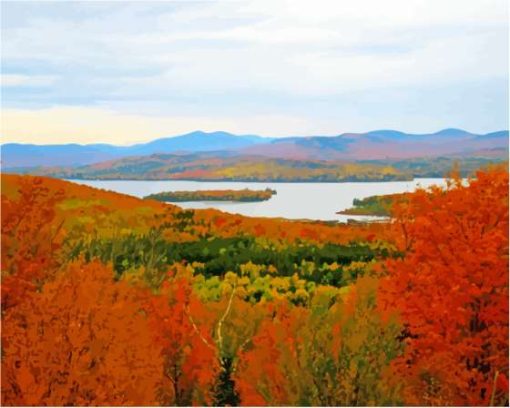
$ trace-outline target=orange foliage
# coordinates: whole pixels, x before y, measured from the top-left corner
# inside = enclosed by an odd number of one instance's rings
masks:
[[[195,210],[194,220],[198,223],[205,223],[209,227],[207,232],[220,237],[230,237],[244,235],[267,238],[271,240],[284,240],[289,243],[293,243],[298,240],[312,242],[317,244],[326,243],[346,244],[354,240],[366,241],[368,236],[373,238],[384,230],[384,225],[375,223],[371,224],[350,225],[344,224],[330,224],[318,221],[293,221],[280,218],[265,218],[249,217],[232,214],[226,214],[213,209]]]
[[[406,403],[424,405],[484,405],[489,403],[496,375],[508,377],[508,171],[496,169],[485,173],[481,172],[465,186],[458,180],[452,180],[447,192],[438,188],[409,195],[409,203],[402,203],[395,208],[394,236],[405,254],[405,258],[386,262],[387,277],[383,279],[380,292],[380,304],[384,310],[398,310],[406,326],[403,336],[407,345],[404,356],[396,361],[394,366],[399,375],[398,379],[406,385]],[[507,398],[499,394],[494,398]]]
[[[41,177],[1,174],[2,190],[8,200],[14,200],[16,195],[15,191],[19,185],[25,182],[31,183],[34,179],[41,180],[43,186],[51,191],[61,191],[66,200],[80,200],[81,204],[75,208],[60,206],[56,210],[56,214],[65,218],[65,228],[69,223],[76,230],[74,220],[85,215],[89,220],[89,233],[102,229],[111,233],[112,229],[125,226],[140,232],[146,232],[152,227],[156,227],[172,221],[172,217],[181,211],[178,207],[152,200],[143,200],[123,194],[93,188],[61,180]],[[205,210],[193,210],[193,222],[192,235],[185,240],[191,240],[208,234],[220,237],[230,237],[242,235],[259,236],[273,240],[285,239],[289,244],[301,239],[319,244],[328,242],[342,244],[355,240],[365,240],[369,236],[379,235],[385,228],[379,224],[360,225],[330,224],[323,222],[292,221],[281,218],[258,218],[224,213],[218,210],[209,209]],[[171,239],[179,240],[188,235],[189,231],[181,231]],[[111,218],[117,221],[117,225],[112,224]]]
[[[53,190],[45,186],[42,178],[22,178],[17,193],[17,199],[12,200],[2,195],[2,308],[5,309],[14,305],[29,292],[41,286],[44,281],[58,264],[54,255],[61,245],[63,221],[57,217],[55,209],[57,203],[63,199],[63,190]]]
[[[23,302],[11,308],[3,318],[2,401],[3,405],[138,405],[155,404],[161,373],[162,364],[159,349],[152,341],[147,322],[139,306],[138,292],[122,282],[114,283],[112,270],[98,263],[85,264],[73,263],[53,281],[45,284],[41,292],[28,295]]]
[[[243,405],[297,405],[305,401],[351,401],[346,393],[366,394],[366,402],[390,400],[379,382],[391,359],[395,382],[403,385],[404,404],[469,405],[507,402],[508,378],[508,172],[498,169],[480,174],[466,186],[454,179],[446,192],[438,188],[415,193],[395,207],[392,225],[341,225],[245,217],[212,210],[182,211],[173,206],[51,179],[2,175],[2,404],[7,405],[172,405],[211,404],[222,368],[219,362],[226,357],[234,359],[231,374]],[[206,305],[193,293],[191,273],[179,264],[175,275],[169,276],[155,296],[122,282],[114,282],[111,269],[96,262],[65,264],[59,252],[65,238],[81,239],[118,230],[144,231],[162,227],[166,240],[179,242],[207,237],[255,236],[285,244],[301,241],[344,244],[353,240],[374,241],[386,236],[399,248],[404,257],[385,261],[382,278],[359,279],[344,302],[336,298],[320,321],[314,309],[267,303],[253,306],[234,296],[237,283],[233,283],[231,296]],[[406,346],[402,356],[396,338],[401,326],[381,324],[375,309],[375,292],[378,306],[383,315],[398,314],[405,328],[399,337]],[[320,377],[319,362],[322,370],[331,370],[329,382]],[[375,358],[381,361],[375,376]],[[319,399],[328,390],[332,395]]]
[[[210,403],[212,398],[212,390],[219,368],[218,357],[216,347],[210,335],[211,329],[210,321],[212,316],[208,312],[198,298],[193,295],[189,278],[179,276],[164,282],[162,286],[161,294],[152,298],[148,307],[150,324],[153,329],[156,343],[161,347],[164,360],[164,374],[165,380],[162,392],[161,400],[164,405],[202,405]]]
[[[299,308],[290,309],[282,303],[273,313],[269,307],[267,318],[263,320],[257,334],[252,338],[252,346],[247,352],[241,352],[235,378],[238,391],[243,405],[250,406],[273,405],[295,405],[299,396],[292,389],[292,379],[288,378],[288,373],[296,374],[298,365],[297,349],[300,341],[297,334],[302,322],[306,320],[308,313],[307,309]]]

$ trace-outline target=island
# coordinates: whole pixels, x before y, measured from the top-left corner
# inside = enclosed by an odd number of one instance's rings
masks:
[[[278,192],[268,188],[264,190],[252,190],[248,189],[236,190],[211,190],[189,191],[174,191],[162,192],[146,196],[145,199],[151,199],[166,202],[179,202],[202,201],[224,201],[247,202],[254,202],[267,201]]]

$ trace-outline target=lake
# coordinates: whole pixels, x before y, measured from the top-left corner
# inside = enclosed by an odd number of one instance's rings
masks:
[[[411,181],[371,182],[313,183],[275,183],[253,182],[210,182],[188,181],[110,180],[68,180],[76,183],[139,197],[164,191],[240,189],[248,188],[255,190],[270,188],[278,192],[269,201],[244,203],[230,202],[196,202],[176,203],[180,208],[195,209],[215,208],[226,212],[259,217],[282,217],[290,219],[333,220],[346,223],[348,219],[363,220],[372,220],[378,217],[343,215],[335,212],[352,207],[352,203],[355,198],[360,199],[373,195],[400,193],[413,191],[420,187],[427,187],[433,185],[446,185],[445,180],[440,178],[424,178]]]

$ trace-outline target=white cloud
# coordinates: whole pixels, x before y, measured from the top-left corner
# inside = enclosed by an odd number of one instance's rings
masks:
[[[493,99],[500,105],[508,103],[494,84],[508,81],[508,0],[313,0],[226,0],[199,2],[129,2],[7,3],[3,5],[2,62],[8,75],[2,84],[4,107],[26,110],[35,106],[50,114],[50,107],[76,105],[94,110],[98,106],[114,115],[132,115],[133,106],[153,106],[155,111],[143,113],[152,117],[180,117],[192,131],[194,117],[218,128],[250,123],[249,118],[271,115],[282,122],[273,121],[274,132],[310,128],[312,133],[334,128],[331,121],[338,117],[336,129],[351,130],[361,125],[355,117],[365,118],[368,128],[382,127],[386,122],[367,104],[357,104],[359,111],[344,115],[345,107],[356,103],[352,97],[374,98],[394,104],[392,123],[408,122],[402,98],[386,99],[388,94],[406,92],[414,105],[418,105],[424,89],[438,89],[437,100],[460,100],[455,123],[445,123],[446,127],[471,125],[475,114],[481,129],[488,125],[485,99]],[[418,129],[438,119],[442,124],[448,118],[431,104],[424,104],[415,125]],[[493,84],[489,90],[470,90],[471,97],[480,101],[478,106],[455,95],[446,95],[443,90],[487,83]],[[489,122],[505,128],[508,109],[497,109],[498,115]],[[79,128],[81,132],[98,134],[94,123],[88,122]],[[19,126],[3,134],[15,137],[23,133]],[[290,118],[303,118],[306,111],[306,122],[294,127]],[[316,100],[329,100],[318,108]],[[32,86],[44,87],[34,94]],[[162,133],[172,133],[172,127]]]
[[[0,85],[3,87],[17,87],[21,86],[38,87],[46,87],[51,85],[55,82],[56,78],[55,76],[33,75],[7,74],[0,74]]]
[[[123,145],[127,145],[160,137],[173,136],[196,130],[210,131],[223,130],[241,134],[248,133],[279,135],[292,134],[296,132],[301,134],[303,130],[311,130],[311,124],[307,119],[296,117],[280,115],[250,115],[232,118],[233,117],[147,116],[132,114],[120,114],[107,109],[76,107],[65,107],[36,110],[4,109],[1,113],[1,134],[2,143],[21,141],[25,143],[43,144],[48,143],[91,143],[102,142]]]

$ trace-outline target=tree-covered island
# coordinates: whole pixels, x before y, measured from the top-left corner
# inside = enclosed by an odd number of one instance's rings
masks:
[[[179,202],[202,201],[225,201],[248,202],[268,201],[277,191],[267,188],[264,190],[252,190],[248,189],[236,190],[213,190],[191,191],[174,191],[162,192],[146,196],[145,199],[152,199],[165,202]]]

